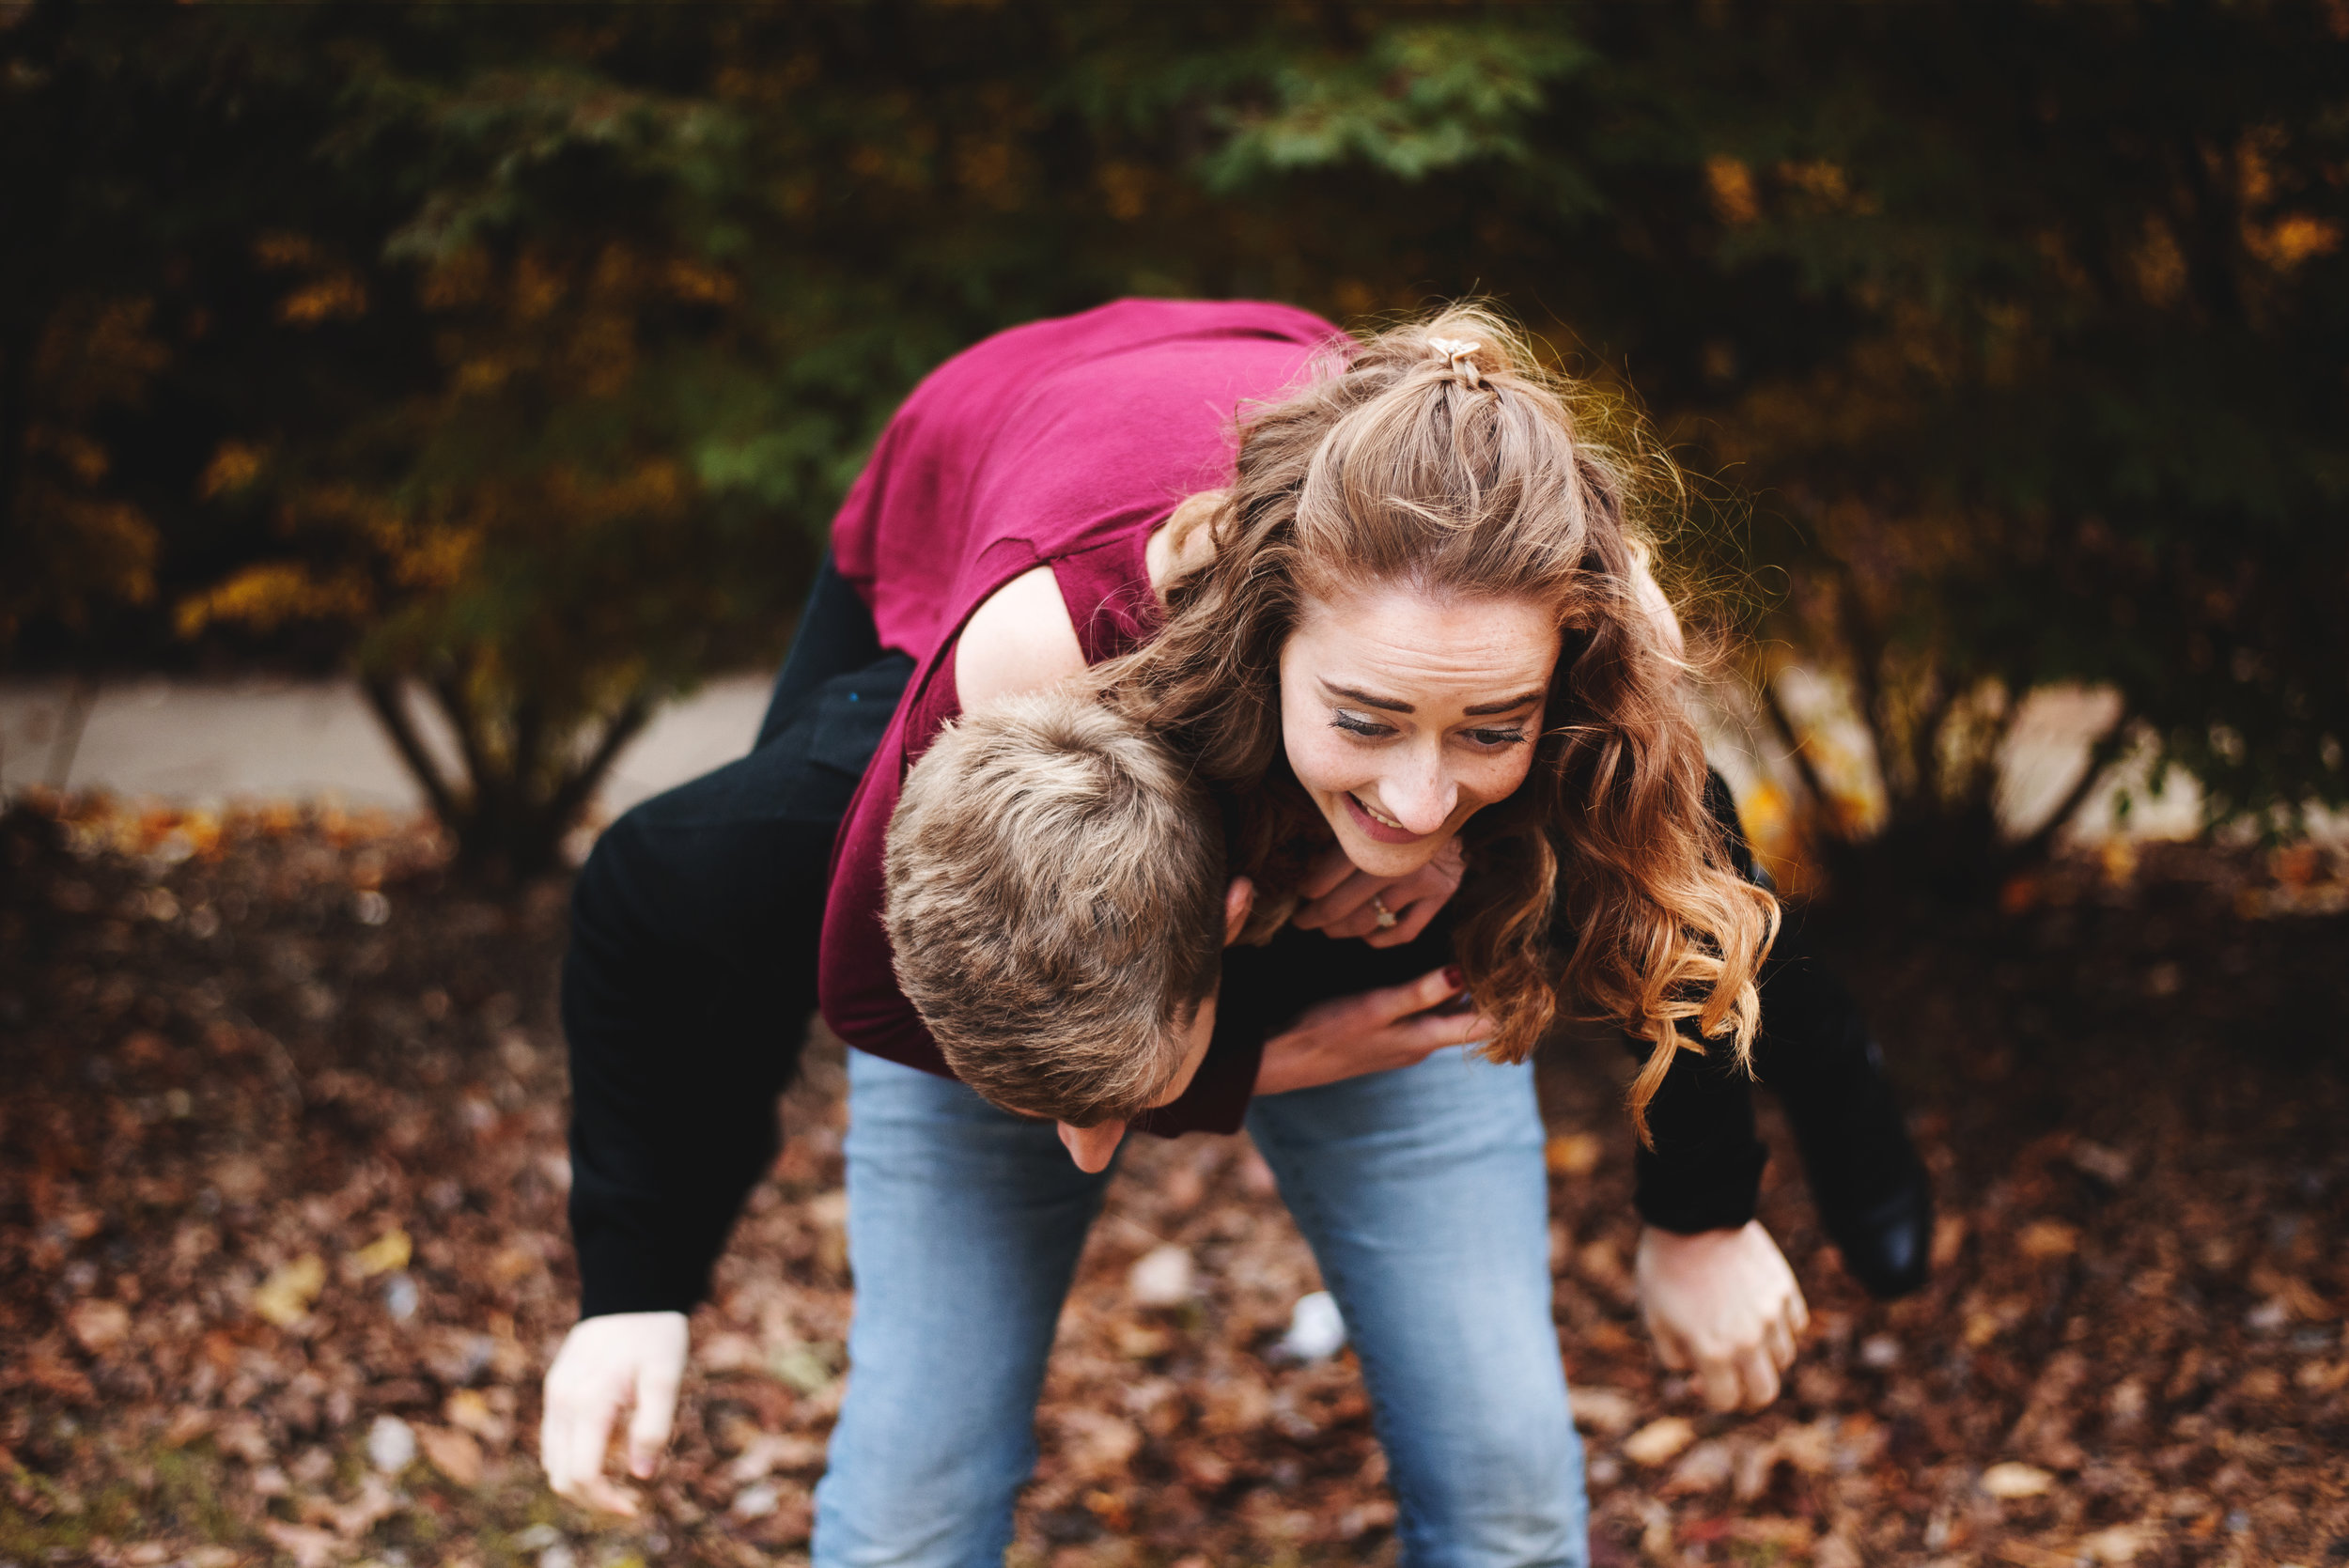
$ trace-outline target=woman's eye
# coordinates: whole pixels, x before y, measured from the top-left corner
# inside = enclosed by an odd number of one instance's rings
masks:
[[[1349,734],[1377,737],[1394,733],[1392,726],[1343,710],[1335,710],[1331,726]]]
[[[1497,749],[1521,743],[1525,738],[1522,731],[1517,729],[1480,729],[1468,732],[1470,738],[1481,746]]]

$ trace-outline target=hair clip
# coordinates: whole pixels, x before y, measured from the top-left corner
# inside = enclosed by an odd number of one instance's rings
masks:
[[[1482,387],[1482,378],[1472,357],[1481,348],[1481,342],[1432,336],[1428,341],[1430,347],[1447,359],[1448,368],[1452,373],[1461,376],[1471,389]]]

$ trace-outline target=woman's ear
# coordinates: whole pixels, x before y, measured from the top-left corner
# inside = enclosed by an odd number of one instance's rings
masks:
[[[1252,881],[1244,876],[1233,878],[1227,890],[1225,908],[1224,945],[1228,947],[1237,940],[1253,906],[1254,893]]]

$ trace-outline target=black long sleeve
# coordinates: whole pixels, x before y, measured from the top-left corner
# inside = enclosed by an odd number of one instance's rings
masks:
[[[1753,1049],[1754,1079],[1778,1094],[1805,1155],[1814,1188],[1824,1179],[1834,1188],[1871,1192],[1890,1188],[1914,1158],[1857,1001],[1837,976],[1812,953],[1802,911],[1790,906],[1758,979],[1763,1018]],[[1655,1148],[1637,1151],[1635,1204],[1648,1223],[1681,1234],[1740,1227],[1752,1218],[1766,1150],[1755,1134],[1751,1083],[1718,1043],[1703,1056],[1680,1052],[1648,1110]],[[1743,836],[1728,784],[1715,772],[1708,781],[1707,804],[1726,830],[1734,864],[1748,879],[1769,885]],[[1633,1056],[1645,1059],[1648,1041],[1626,1038]]]

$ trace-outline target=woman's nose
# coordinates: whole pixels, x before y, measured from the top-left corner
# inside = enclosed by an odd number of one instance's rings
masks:
[[[1420,834],[1435,833],[1449,819],[1458,796],[1457,785],[1438,764],[1401,769],[1382,782],[1380,793],[1386,811],[1408,831]]]

